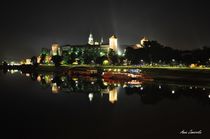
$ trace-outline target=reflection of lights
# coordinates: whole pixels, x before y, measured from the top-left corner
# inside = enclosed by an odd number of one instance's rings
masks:
[[[160,90],[162,88],[160,84],[159,87]]]
[[[117,70],[118,69],[114,69],[115,73]]]
[[[39,76],[41,75],[37,76],[37,81],[40,82],[41,82],[41,76]]]
[[[66,81],[65,80],[65,77],[63,75],[61,78],[62,82]]]
[[[29,77],[31,75],[28,73],[26,73],[26,76]]]
[[[19,71],[17,70],[8,70],[8,72],[10,72],[12,74],[17,73]]]
[[[137,80],[130,80],[132,81],[128,82],[128,84],[137,85],[141,85],[143,83]]]
[[[107,82],[103,82],[104,86],[107,86],[109,84]]]
[[[118,93],[117,92],[117,88],[113,88],[115,89],[109,90],[109,100],[111,103],[115,103],[117,101]]]
[[[119,72],[122,70],[120,69],[116,70]]]
[[[143,90],[145,88],[141,87],[140,90]]]
[[[172,94],[176,93],[175,92],[175,90],[172,90]]]
[[[125,85],[124,83],[123,88],[127,87],[126,83]]]
[[[90,103],[92,101],[93,97],[93,93],[89,93],[88,96]]]
[[[127,69],[122,70],[125,72],[127,72]]]
[[[111,71],[113,69],[108,69],[108,71]]]
[[[50,84],[53,79],[52,75],[45,75],[44,78],[47,84]]]
[[[56,83],[53,83],[52,86],[52,93],[56,93],[54,94],[59,93],[60,87],[58,87]]]
[[[79,79],[77,78],[72,78],[72,80],[77,81]]]

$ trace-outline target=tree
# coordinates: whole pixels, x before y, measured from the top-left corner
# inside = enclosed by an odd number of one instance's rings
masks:
[[[61,65],[62,57],[63,56],[56,55],[54,56],[52,56],[52,60],[56,67],[59,67]]]
[[[35,56],[34,55],[31,59],[32,65],[35,67],[39,66],[38,65],[37,61],[37,57]]]
[[[108,53],[109,62],[110,60],[112,64],[115,65],[119,64],[119,57],[116,52],[112,49],[110,49]]]
[[[8,66],[6,65],[8,65],[6,61],[5,60],[2,64],[4,68]]]

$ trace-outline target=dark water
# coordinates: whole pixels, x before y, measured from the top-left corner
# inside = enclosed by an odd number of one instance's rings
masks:
[[[9,73],[3,74],[1,71],[0,76],[1,91],[0,95],[1,109],[1,123],[2,131],[6,134],[8,139],[11,136],[22,139],[37,138],[101,138],[137,138],[149,136],[151,137],[166,136],[172,137],[189,136],[180,134],[183,130],[189,133],[190,131],[199,131],[203,133],[194,136],[204,137],[210,135],[210,83],[178,82],[155,81],[149,82],[142,81],[122,82],[104,81],[99,78],[88,78],[61,76],[58,74],[39,74],[35,73],[33,74]]]

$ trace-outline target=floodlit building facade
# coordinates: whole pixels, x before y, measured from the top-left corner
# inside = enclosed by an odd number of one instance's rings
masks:
[[[116,36],[114,35],[110,37],[109,40],[109,48],[112,49],[117,52],[118,48],[118,40]]]
[[[51,55],[53,56],[57,55],[61,56],[62,54],[60,45],[57,43],[53,43],[51,47]]]

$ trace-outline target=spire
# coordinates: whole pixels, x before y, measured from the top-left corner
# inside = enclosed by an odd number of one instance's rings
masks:
[[[90,45],[94,45],[94,42],[92,33],[90,32],[88,40],[88,44]]]

